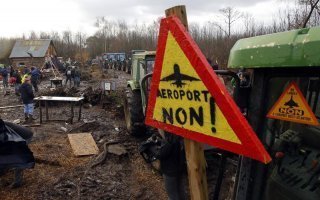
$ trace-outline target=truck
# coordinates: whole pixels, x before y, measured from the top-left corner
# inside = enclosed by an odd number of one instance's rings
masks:
[[[104,63],[104,64],[106,67],[107,68],[111,68],[119,70],[121,70],[125,71],[127,59],[126,58],[126,53],[122,52],[120,53],[104,53],[102,56]]]

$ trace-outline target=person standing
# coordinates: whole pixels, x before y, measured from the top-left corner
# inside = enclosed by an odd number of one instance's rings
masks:
[[[38,92],[38,79],[40,78],[40,74],[38,69],[34,67],[31,67],[31,82],[34,88],[35,92]]]
[[[81,73],[79,67],[76,67],[74,73],[74,85],[77,87],[81,86],[80,85],[80,81]]]
[[[71,77],[73,84],[74,87],[76,83],[75,80],[75,66],[72,66],[71,69]]]
[[[23,100],[24,108],[25,120],[28,124],[28,122],[32,122],[33,118],[33,113],[34,107],[33,103],[34,95],[30,81],[30,76],[26,77],[23,83],[20,87],[19,91],[20,91],[22,102]]]
[[[30,72],[30,70],[26,65],[23,70],[23,74],[29,74]]]
[[[8,77],[9,73],[7,68],[5,67],[1,70],[1,74],[3,79],[3,85],[4,89],[8,87]]]
[[[185,200],[187,195],[185,187],[186,185],[185,174],[184,176],[186,170],[184,165],[185,161],[185,157],[181,137],[166,132],[164,133],[165,141],[165,145],[162,145],[159,156],[160,164],[161,171],[163,175],[165,188],[168,196],[168,200]]]
[[[30,76],[30,73],[26,73],[28,74],[24,74],[21,79],[21,82],[24,83],[25,82],[25,78]]]
[[[19,90],[20,86],[22,82],[21,80],[21,76],[18,70],[14,70],[12,76],[15,77],[16,81],[14,87],[15,85],[15,93],[18,97],[20,95]]]
[[[72,80],[72,71],[70,67],[68,67],[65,73],[66,77],[66,81],[65,84],[66,86],[69,80],[70,82],[70,88],[71,86],[72,82],[71,84]]]
[[[12,65],[9,66],[10,72],[10,77],[14,76],[13,75],[14,70]]]

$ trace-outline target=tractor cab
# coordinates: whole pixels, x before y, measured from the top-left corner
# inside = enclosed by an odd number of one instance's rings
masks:
[[[236,100],[241,103],[241,109],[245,109],[248,121],[273,159],[270,164],[265,165],[243,157],[239,168],[235,199],[242,200],[320,200],[320,128],[319,124],[320,116],[320,27],[314,27],[242,39],[235,44],[230,53],[228,68],[246,74],[247,86],[239,88]]]
[[[132,79],[127,82],[126,97],[124,100],[124,110],[126,125],[128,132],[132,135],[136,136],[145,134],[146,127],[144,123],[146,106],[147,104],[147,97],[150,86],[150,82],[155,62],[155,58],[156,52],[154,51],[145,51],[141,52],[137,52],[132,55],[132,59],[131,72]]]

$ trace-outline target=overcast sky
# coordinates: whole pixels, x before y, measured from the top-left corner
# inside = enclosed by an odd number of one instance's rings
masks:
[[[247,12],[253,15],[256,21],[269,23],[277,13],[279,8],[287,6],[290,1],[276,0],[187,0],[183,1],[177,0],[5,0],[1,1],[0,22],[0,37],[21,37],[23,33],[29,34],[32,29],[37,32],[42,31],[50,32],[54,30],[60,32],[64,30],[70,30],[74,32],[80,31],[85,32],[89,35],[94,33],[96,30],[94,23],[97,17],[104,16],[108,19],[119,19],[126,20],[129,24],[138,23],[149,23],[158,18],[164,16],[164,10],[175,5],[186,5],[189,22],[194,22],[203,23],[209,21],[219,20],[217,16],[219,9],[229,6],[234,7],[240,11]]]

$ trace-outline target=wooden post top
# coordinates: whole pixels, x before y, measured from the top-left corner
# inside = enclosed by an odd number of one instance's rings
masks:
[[[173,7],[165,10],[165,13],[166,17],[173,16],[173,15],[177,16],[186,28],[188,31],[188,23],[187,18],[186,7],[183,5],[180,5]]]

